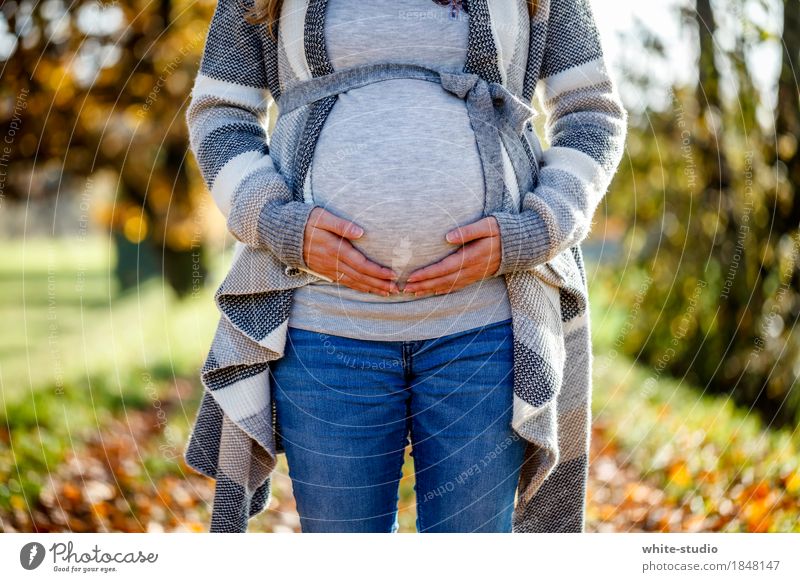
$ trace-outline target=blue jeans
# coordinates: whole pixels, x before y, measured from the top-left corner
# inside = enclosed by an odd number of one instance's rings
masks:
[[[270,363],[272,395],[275,400],[278,428],[284,448],[303,532],[397,532],[398,489],[406,446],[410,439],[416,479],[417,530],[421,532],[510,532],[516,489],[526,443],[511,427],[513,392],[513,344],[511,320],[505,321],[437,338],[418,341],[381,341],[353,339],[289,327],[285,356]]]

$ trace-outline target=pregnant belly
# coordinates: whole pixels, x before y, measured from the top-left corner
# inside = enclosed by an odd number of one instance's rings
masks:
[[[448,231],[483,217],[484,189],[482,168],[474,135],[463,101],[434,83],[418,80],[398,79],[379,82],[340,94],[320,134],[311,165],[311,188],[314,202],[339,216],[354,221],[364,228],[365,234],[352,244],[372,260],[395,270],[403,281],[413,270],[437,262],[459,248],[444,239]]]

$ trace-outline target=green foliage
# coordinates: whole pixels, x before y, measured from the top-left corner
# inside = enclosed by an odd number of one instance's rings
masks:
[[[771,532],[800,532],[800,435],[792,429],[770,429],[756,414],[736,406],[730,397],[709,394],[685,381],[656,375],[651,368],[637,364],[614,347],[627,336],[627,312],[616,303],[608,303],[609,291],[598,283],[593,289],[594,318],[603,322],[602,333],[595,334],[595,348],[593,410],[595,428],[603,428],[604,447],[617,446],[627,467],[658,491],[663,516],[655,526],[666,531],[683,531],[670,526],[671,508],[682,515],[678,526],[700,520],[702,531]],[[614,507],[615,512],[623,511],[624,507]]]
[[[626,460],[636,471],[665,493],[665,504],[691,508],[719,531],[800,532],[800,439],[789,430],[767,431],[758,417],[736,407],[725,397],[704,395],[678,381],[664,378],[654,383],[648,382],[648,371],[627,361],[617,361],[615,366],[603,366],[602,356],[600,362],[603,372],[596,376],[594,409],[599,421],[609,427],[611,439],[626,452]]]
[[[619,349],[663,374],[682,378],[715,392],[730,393],[737,402],[758,409],[766,420],[780,425],[800,422],[800,392],[795,385],[800,365],[800,339],[796,327],[800,313],[800,233],[796,217],[800,211],[796,183],[782,178],[798,160],[786,162],[775,158],[775,136],[755,121],[760,95],[754,90],[740,42],[726,56],[734,65],[724,80],[716,69],[721,59],[703,58],[702,85],[672,88],[669,108],[649,111],[631,117],[627,159],[621,166],[608,202],[608,213],[628,227],[624,242],[633,261],[625,266],[637,279],[624,278],[613,301],[641,305]],[[734,100],[726,101],[718,94],[721,81],[735,83],[739,88]]]
[[[35,503],[67,455],[99,435],[103,435],[112,422],[137,411],[152,413],[156,407],[175,399],[170,387],[176,380],[189,377],[198,385],[197,371],[209,345],[217,319],[212,297],[213,284],[198,290],[197,295],[181,301],[164,289],[162,281],[150,280],[134,292],[119,295],[108,273],[114,257],[108,257],[109,242],[101,239],[69,240],[30,240],[5,243],[5,259],[0,269],[0,309],[7,327],[0,337],[0,348],[5,354],[0,372],[0,479],[0,511],[8,512]],[[157,475],[179,470],[174,458],[150,461]],[[201,393],[196,385],[191,401],[184,405],[193,411]],[[188,425],[189,418],[170,417],[170,425]]]

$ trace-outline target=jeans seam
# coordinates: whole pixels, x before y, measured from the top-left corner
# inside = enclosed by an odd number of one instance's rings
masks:
[[[404,373],[404,378],[407,380],[411,378],[412,372],[412,346],[405,342],[402,345],[402,357]]]

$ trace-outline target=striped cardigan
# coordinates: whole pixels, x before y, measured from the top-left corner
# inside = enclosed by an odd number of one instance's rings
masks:
[[[512,427],[528,444],[518,485],[513,525],[514,532],[583,532],[589,445],[592,352],[586,277],[580,244],[621,160],[628,119],[606,67],[589,0],[540,0],[536,15],[530,20],[524,0],[471,0],[464,3],[469,16],[468,52],[464,71],[430,77],[466,100],[473,119],[483,164],[488,197],[497,199],[486,211],[498,219],[502,248],[500,274],[507,282],[514,332],[514,395]],[[262,25],[248,24],[243,13],[253,0],[218,0],[186,115],[191,148],[204,179],[237,242],[231,268],[214,295],[221,318],[200,375],[205,389],[185,454],[189,467],[216,480],[210,531],[246,532],[249,519],[265,509],[270,499],[270,476],[283,449],[271,394],[269,363],[283,356],[293,289],[320,278],[303,261],[303,230],[313,205],[308,174],[316,139],[340,91],[354,83],[375,81],[383,74],[418,74],[401,61],[360,72],[334,71],[325,51],[324,28],[326,0],[284,0],[275,40]],[[542,152],[532,126],[534,95],[545,113],[549,147]],[[269,137],[263,125],[271,100],[279,113]]]

